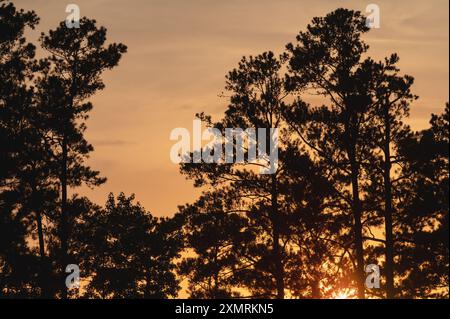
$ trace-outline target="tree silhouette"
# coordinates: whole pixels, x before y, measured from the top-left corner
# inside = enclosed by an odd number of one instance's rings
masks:
[[[449,172],[448,168],[449,152],[449,107],[447,102],[444,113],[440,115],[432,115],[430,128],[411,135],[404,139],[400,145],[399,153],[405,160],[402,173],[404,183],[402,196],[402,200],[399,206],[399,217],[398,226],[399,240],[397,244],[398,256],[399,261],[396,267],[401,276],[399,288],[402,297],[427,298],[448,297],[449,242]]]
[[[102,78],[103,71],[116,67],[127,48],[122,44],[106,44],[106,28],[85,17],[80,22],[80,28],[67,28],[64,22],[38,39],[45,55],[40,61],[35,58],[36,47],[25,39],[26,30],[35,28],[39,20],[34,12],[17,9],[10,1],[0,0],[0,298],[177,298],[184,279],[188,281],[187,291],[191,298],[332,298],[346,291],[351,298],[449,298],[449,104],[441,115],[432,115],[429,128],[415,132],[406,123],[410,106],[415,99],[412,76],[402,75],[398,67],[399,57],[395,53],[378,62],[368,56],[369,48],[362,38],[369,29],[362,13],[340,8],[323,17],[316,17],[280,57],[269,51],[256,56],[244,57],[226,77],[227,108],[222,118],[213,121],[211,116],[202,113],[196,114],[205,126],[222,137],[184,156],[180,170],[203,194],[191,204],[184,204],[172,218],[155,218],[130,196],[110,194],[104,208],[77,194],[69,198],[67,190],[83,185],[95,187],[107,180],[85,163],[93,148],[84,137],[93,95],[105,87]],[[382,289],[365,289],[365,267],[368,263],[381,264]],[[72,263],[79,265],[82,277],[81,288],[68,290],[65,284],[65,267]],[[257,128],[278,128],[278,150],[272,143],[273,133],[265,134]],[[277,150],[278,160],[262,154]],[[320,96],[323,105],[315,106],[313,96]],[[259,147],[258,158],[251,147]]]
[[[44,158],[39,147],[39,136],[33,129],[34,116],[36,112],[33,100],[32,88],[28,84],[32,79],[36,67],[35,54],[35,46],[25,40],[24,33],[27,28],[34,28],[38,22],[35,12],[16,9],[13,4],[5,1],[0,1],[0,163],[0,274],[0,297],[3,293],[8,296],[25,296],[38,294],[37,287],[38,260],[29,249],[26,242],[26,236],[36,219],[32,212],[37,212],[39,223],[39,212],[35,198],[38,194],[35,188],[40,182],[37,170],[32,165],[41,165]]]
[[[210,186],[214,191],[206,194],[189,210],[202,213],[201,219],[206,216],[220,224],[227,220],[222,214],[233,216],[239,226],[241,221],[236,214],[241,216],[250,240],[242,245],[242,234],[231,232],[228,236],[212,231],[217,225],[203,222],[201,226],[204,233],[215,233],[225,242],[225,255],[235,259],[235,253],[239,256],[240,263],[234,267],[227,264],[227,260],[218,260],[203,266],[209,271],[203,270],[202,274],[209,273],[219,275],[223,273],[232,274],[225,286],[232,285],[250,290],[252,297],[269,297],[284,298],[288,291],[290,295],[305,296],[308,292],[316,297],[320,295],[318,287],[321,279],[305,273],[308,267],[304,262],[299,269],[298,263],[302,261],[312,262],[315,256],[306,257],[302,255],[307,239],[311,249],[328,247],[323,256],[329,256],[334,244],[330,244],[330,238],[339,232],[338,223],[320,235],[319,229],[324,230],[322,223],[329,222],[331,212],[324,209],[333,205],[331,200],[327,203],[331,194],[331,190],[305,152],[295,143],[290,140],[290,134],[282,115],[287,106],[284,101],[288,95],[281,71],[286,57],[276,58],[273,53],[267,52],[255,57],[243,58],[238,67],[230,72],[227,77],[227,90],[231,93],[230,104],[221,122],[212,123],[211,118],[203,114],[198,115],[209,125],[219,129],[226,135],[226,128],[265,128],[278,127],[280,131],[280,148],[278,156],[278,167],[274,174],[262,175],[255,171],[262,165],[266,167],[271,164],[264,162],[253,162],[249,160],[249,145],[253,142],[250,138],[248,143],[244,145],[245,155],[243,160],[238,160],[239,143],[233,143],[235,163],[226,163],[225,158],[221,164],[197,163],[183,163],[180,170],[189,178],[194,179],[196,186]],[[206,247],[189,244],[198,254],[197,262],[201,262],[205,254],[224,249],[219,242]],[[330,257],[327,262],[334,263],[335,259]],[[214,150],[206,148],[203,153]],[[197,251],[201,248],[212,250]],[[206,244],[204,240],[199,245]],[[299,283],[300,278],[305,281]]]
[[[401,180],[394,176],[400,170],[400,166],[403,162],[397,151],[399,144],[410,132],[409,127],[402,122],[409,114],[409,104],[417,98],[411,92],[411,87],[413,83],[413,78],[409,76],[402,76],[398,75],[399,70],[396,65],[399,60],[397,55],[393,54],[383,62],[375,63],[371,61],[366,61],[372,69],[371,80],[373,84],[371,90],[375,102],[370,111],[374,114],[371,119],[375,128],[373,137],[375,153],[379,149],[380,158],[376,161],[371,169],[373,175],[368,193],[373,194],[370,199],[375,210],[380,210],[384,218],[385,234],[385,260],[386,288],[386,297],[390,299],[395,298],[394,277],[394,219],[396,211],[396,204],[399,200],[398,195],[402,185]],[[382,202],[384,207],[380,207]]]
[[[290,55],[288,80],[287,85],[290,90],[306,93],[312,92],[323,96],[329,105],[311,109],[301,98],[297,98],[293,108],[286,113],[286,118],[292,127],[300,136],[303,141],[320,161],[327,164],[333,183],[349,206],[353,219],[353,243],[356,254],[356,266],[355,277],[359,298],[364,298],[365,292],[364,282],[365,282],[363,236],[363,207],[361,190],[365,183],[363,166],[370,162],[372,157],[372,146],[371,142],[372,130],[369,119],[372,102],[370,92],[370,66],[362,57],[369,48],[361,39],[361,35],[369,30],[365,23],[365,18],[359,12],[343,9],[339,9],[322,18],[314,18],[305,32],[301,32],[297,37],[297,44],[288,44],[287,49]],[[348,194],[348,185],[351,189],[351,194]]]
[[[105,182],[105,178],[99,177],[99,172],[92,170],[83,164],[84,159],[94,148],[82,137],[86,126],[84,122],[88,117],[88,113],[92,108],[92,104],[87,100],[99,90],[104,89],[104,84],[100,76],[104,70],[116,67],[122,55],[127,50],[123,44],[113,44],[105,45],[106,39],[106,29],[102,27],[98,28],[95,21],[84,18],[80,20],[80,28],[67,28],[63,21],[57,29],[49,31],[48,35],[42,34],[40,41],[43,48],[51,54],[45,61],[48,65],[44,76],[39,84],[41,102],[48,110],[48,125],[52,132],[53,150],[60,163],[61,217],[59,224],[59,233],[61,244],[61,272],[65,274],[65,268],[69,261],[67,254],[67,244],[69,236],[67,202],[67,190],[69,186],[78,186],[83,183],[93,186],[99,185]],[[62,298],[66,296],[66,289],[65,284],[61,290]]]
[[[134,204],[134,196],[127,197],[122,193],[115,199],[111,193],[104,209],[92,204],[86,198],[78,198],[71,205],[75,215],[73,219],[74,227],[69,247],[72,255],[79,261],[80,267],[84,272],[84,277],[91,278],[86,288],[86,296],[98,298],[160,298],[176,297],[179,289],[179,281],[175,275],[175,259],[180,257],[179,253],[182,246],[182,242],[178,226],[175,220],[154,217],[138,204]]]
[[[182,164],[181,169],[183,173],[196,179],[196,185],[206,184],[224,187],[232,187],[233,191],[240,194],[235,196],[235,209],[255,215],[259,214],[259,219],[264,220],[260,225],[260,237],[253,249],[263,251],[264,256],[259,256],[259,260],[248,260],[255,265],[255,275],[259,272],[261,288],[253,286],[249,288],[259,294],[270,296],[275,289],[277,298],[284,298],[285,292],[283,257],[280,240],[281,232],[281,219],[279,205],[278,174],[264,175],[259,175],[253,170],[269,163],[255,163],[248,160],[248,148],[251,142],[248,142],[245,151],[247,160],[242,163],[217,165],[204,163],[200,165],[193,163]],[[230,105],[225,117],[220,123],[212,124],[210,118],[202,114],[198,116],[211,125],[224,131],[228,128],[275,128],[279,126],[281,118],[281,111],[285,95],[283,91],[283,81],[279,74],[282,63],[270,52],[255,57],[243,58],[239,64],[238,68],[231,71],[227,77],[227,90],[231,92]],[[245,201],[254,201],[253,209],[259,212],[252,211],[252,207],[245,207]],[[233,142],[234,138],[230,137],[228,142]],[[234,155],[238,147],[234,145]],[[269,282],[262,282],[265,278]]]
[[[206,193],[195,203],[181,208],[184,224],[183,231],[186,243],[186,248],[192,250],[179,266],[179,275],[189,277],[189,293],[192,298],[212,299],[238,297],[242,295],[235,289],[239,283],[235,275],[245,268],[240,259],[249,245],[256,237],[249,228],[248,221],[237,213],[228,212],[227,201],[228,192]]]

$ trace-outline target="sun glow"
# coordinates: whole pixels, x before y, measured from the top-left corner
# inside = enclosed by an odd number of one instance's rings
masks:
[[[350,299],[354,298],[356,291],[352,289],[342,289],[344,290],[339,290],[334,293],[333,295],[333,299]]]
[[[334,299],[348,299],[348,297],[349,297],[347,293],[343,292],[341,292],[335,296]]]

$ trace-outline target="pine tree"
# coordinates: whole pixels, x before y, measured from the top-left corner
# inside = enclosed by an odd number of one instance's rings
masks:
[[[80,22],[80,28],[67,28],[63,21],[57,29],[49,31],[48,35],[42,34],[40,41],[43,48],[50,53],[45,62],[48,66],[48,70],[38,85],[40,92],[40,103],[46,107],[48,116],[46,125],[52,133],[51,147],[54,154],[59,160],[59,184],[61,195],[60,219],[58,224],[61,247],[60,259],[61,267],[61,274],[64,275],[66,265],[70,263],[68,252],[69,227],[68,222],[68,187],[78,186],[84,183],[91,186],[96,186],[105,182],[105,178],[100,177],[98,172],[82,164],[93,148],[84,138],[83,134],[86,127],[85,121],[88,117],[88,113],[92,108],[89,98],[105,86],[101,78],[103,70],[115,68],[127,47],[122,44],[112,44],[106,45],[106,28],[96,26],[96,21],[83,18]],[[63,279],[62,282],[61,297],[65,298],[67,294]]]
[[[359,298],[365,298],[365,282],[363,236],[363,196],[362,192],[364,177],[363,166],[372,159],[371,130],[369,123],[369,110],[372,102],[368,90],[370,86],[370,73],[362,57],[368,50],[368,46],[362,41],[361,36],[369,30],[365,23],[365,19],[359,12],[343,9],[338,9],[322,18],[314,18],[307,31],[299,33],[296,44],[288,44],[287,49],[290,57],[289,64],[288,89],[301,94],[294,103],[294,107],[286,112],[286,119],[314,155],[329,171],[330,180],[344,202],[349,206],[353,219],[353,245],[356,255],[355,279]],[[329,105],[312,108],[300,98],[310,93],[322,95]],[[347,188],[352,189],[349,195]]]

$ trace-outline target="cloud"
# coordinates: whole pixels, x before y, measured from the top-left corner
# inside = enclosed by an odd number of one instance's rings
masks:
[[[121,140],[93,140],[91,143],[92,145],[97,146],[109,146],[113,147],[120,146],[124,146],[128,145],[133,144],[132,142]]]
[[[190,127],[195,113],[204,111],[219,119],[226,107],[227,101],[217,96],[224,90],[225,74],[236,66],[243,55],[257,54],[270,49],[279,54],[286,43],[293,41],[300,30],[304,30],[313,17],[322,16],[341,6],[364,12],[369,1],[351,0],[227,0],[135,0],[127,2],[116,0],[76,0],[82,14],[94,18],[108,29],[108,41],[125,43],[130,48],[117,68],[104,74],[106,89],[93,98],[94,108],[88,123],[88,139],[97,148],[90,158],[110,181],[93,198],[103,202],[108,192],[135,192],[140,200],[155,211],[165,214],[173,213],[176,205],[196,198],[191,183],[185,182],[177,167],[170,162],[168,153],[170,149],[169,132],[176,127]],[[364,37],[371,47],[369,55],[378,60],[394,51],[400,54],[400,70],[415,77],[414,93],[422,97],[413,105],[410,122],[416,130],[427,125],[430,113],[443,106],[448,97],[448,0],[418,0],[404,1],[376,0],[381,10],[381,29],[373,30]],[[65,4],[58,0],[14,0],[16,6],[35,10],[42,20],[33,36],[53,28],[66,17]],[[143,174],[141,169],[155,167],[155,172]],[[114,158],[114,166],[109,162]],[[177,193],[173,194],[175,184]]]

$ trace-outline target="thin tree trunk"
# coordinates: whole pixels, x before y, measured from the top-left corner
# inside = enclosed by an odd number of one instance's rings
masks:
[[[41,289],[41,297],[45,298],[49,298],[49,292],[48,288],[49,280],[47,268],[47,262],[45,252],[45,243],[43,231],[42,220],[42,215],[38,208],[39,204],[36,197],[37,195],[37,190],[36,186],[34,182],[32,182],[31,187],[32,191],[31,202],[31,209],[35,211],[37,225],[39,250],[40,258],[39,281],[39,285]],[[32,167],[35,169],[35,166]]]
[[[218,271],[215,271],[213,276],[214,281],[213,290],[213,299],[218,299],[220,298],[219,293],[219,276]]]
[[[285,296],[284,291],[284,268],[283,264],[282,259],[281,249],[279,241],[280,237],[279,229],[278,202],[278,194],[276,176],[274,173],[272,177],[271,207],[272,209],[271,215],[273,232],[273,251],[275,266],[275,276],[277,291],[277,299],[284,299]]]
[[[385,208],[385,233],[386,239],[385,243],[386,273],[386,294],[388,299],[392,299],[395,298],[394,283],[394,260],[393,262],[394,252],[393,227],[392,215],[393,211],[392,206],[392,195],[390,171],[391,171],[390,150],[391,135],[388,110],[385,110],[385,134],[384,157],[385,157],[384,164],[384,186]]]
[[[37,212],[36,214],[38,234],[39,247],[40,257],[40,271],[39,276],[41,292],[41,297],[46,298],[50,298],[48,289],[49,279],[47,275],[48,273],[47,266],[47,262],[45,252],[45,244],[42,223],[42,216],[40,212]]]
[[[214,253],[213,264],[215,268],[214,270],[213,279],[214,283],[213,288],[213,299],[219,299],[219,267],[217,267],[218,251],[217,247],[214,247]]]
[[[38,236],[39,244],[39,248],[41,260],[45,258],[45,245],[43,232],[42,221],[42,216],[40,212],[37,212],[36,214],[37,220]]]
[[[65,278],[65,267],[69,264],[68,251],[68,242],[69,234],[68,223],[67,200],[68,182],[67,184],[68,166],[68,147],[67,134],[65,131],[63,135],[62,152],[62,173],[61,180],[62,194],[61,217],[61,238],[62,268],[63,278]],[[75,80],[77,77],[77,70],[75,64],[72,71],[72,81],[70,89],[70,98],[67,112],[68,111],[71,114],[74,108],[74,99],[76,95],[77,89]],[[65,280],[63,280],[63,284],[61,298],[66,299],[67,297],[67,288],[65,284]],[[69,117],[65,120],[69,121]]]
[[[314,299],[321,299],[321,294],[319,284],[320,286],[320,281],[318,279],[314,279],[311,284],[311,290],[312,288],[311,294],[311,298]]]
[[[354,235],[356,255],[357,262],[356,269],[357,293],[359,299],[365,299],[365,281],[364,258],[363,243],[362,228],[362,224],[361,220],[362,210],[361,203],[359,195],[359,168],[356,162],[355,152],[353,148],[349,155],[351,164],[351,172],[352,194],[352,211],[354,219]]]
[[[68,137],[64,136],[62,146],[62,166],[61,183],[62,193],[61,214],[60,237],[61,242],[61,246],[62,278],[61,298],[66,299],[67,297],[67,288],[65,284],[65,270],[68,263],[68,246],[67,239],[68,241],[67,226],[67,171],[68,153],[67,138]]]

